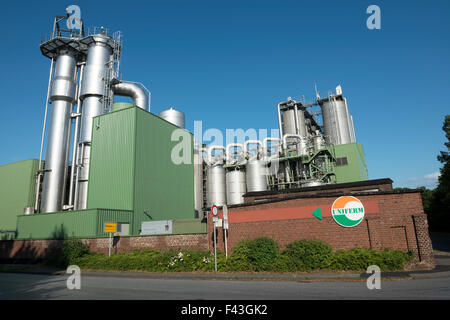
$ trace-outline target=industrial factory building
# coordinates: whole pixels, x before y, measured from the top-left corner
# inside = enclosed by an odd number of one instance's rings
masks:
[[[141,82],[121,80],[119,71],[122,48],[122,34],[102,28],[64,30],[66,16],[56,16],[52,34],[40,42],[41,52],[51,63],[40,159],[31,159],[0,166],[0,232],[5,241],[0,242],[0,258],[31,258],[21,255],[20,248],[26,244],[36,249],[33,254],[44,257],[51,242],[70,237],[85,239],[95,251],[105,251],[108,234],[104,230],[105,223],[117,222],[115,252],[146,248],[158,249],[179,248],[211,249],[212,220],[209,213],[212,206],[228,206],[230,250],[240,240],[264,235],[273,237],[282,245],[301,238],[324,239],[336,248],[367,247],[379,249],[388,247],[416,251],[418,259],[432,265],[431,246],[419,190],[401,193],[393,191],[391,179],[369,180],[362,144],[357,143],[354,123],[340,85],[323,98],[317,93],[313,104],[288,98],[273,108],[278,121],[280,136],[225,145],[203,145],[194,140],[193,134],[184,129],[185,118],[182,112],[173,108],[155,114],[151,112],[149,92]],[[360,203],[362,216],[354,226],[343,226],[333,214],[336,201],[342,197],[352,197],[348,209]],[[175,130],[182,130],[190,148],[183,157],[192,160],[175,164],[171,153],[179,142],[172,140]],[[114,103],[115,96],[130,97],[130,103]]]

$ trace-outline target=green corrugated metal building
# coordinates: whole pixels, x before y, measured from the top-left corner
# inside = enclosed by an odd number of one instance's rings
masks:
[[[336,178],[336,183],[342,183],[359,181],[368,180],[368,172],[363,149],[361,144],[351,143],[352,144],[347,144],[331,146],[330,150],[334,155],[336,159],[336,163],[334,167],[334,171]]]
[[[123,104],[112,112],[94,118],[88,191],[87,210],[69,211],[54,213],[23,215],[23,207],[34,204],[34,188],[25,194],[29,201],[18,201],[16,206],[6,212],[15,212],[8,225],[12,230],[16,230],[15,222],[17,216],[17,239],[48,239],[58,237],[83,237],[88,238],[105,236],[103,228],[105,222],[117,222],[128,227],[129,235],[139,235],[143,221],[174,220],[174,233],[207,232],[200,219],[194,219],[194,204],[193,139],[192,134],[140,108]],[[175,130],[181,130],[186,147],[183,151],[188,163],[175,164],[172,160],[173,147],[179,145],[178,134],[172,142],[172,136]],[[37,163],[26,177],[33,176],[37,168]],[[20,186],[34,186],[34,179],[31,184],[28,180]],[[17,189],[13,196],[17,196]]]
[[[38,168],[39,161],[35,159],[21,161],[0,166],[0,232],[15,232],[17,227],[17,216],[24,214],[24,207],[34,206],[35,196],[35,186],[36,172]]]
[[[138,236],[142,221],[154,221],[170,219],[194,219],[194,186],[193,163],[193,138],[192,134],[142,109],[133,106],[96,117],[93,123],[93,130],[90,173],[89,180],[87,208],[105,208],[125,210],[130,210],[134,212],[131,233]],[[176,164],[171,159],[174,147],[181,141],[172,141],[173,130],[182,130],[187,140],[186,157],[190,159],[189,163]]]

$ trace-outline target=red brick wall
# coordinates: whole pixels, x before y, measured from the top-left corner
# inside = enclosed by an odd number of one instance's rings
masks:
[[[177,250],[181,249],[186,250],[199,250],[208,251],[208,247],[207,234],[190,234],[186,235],[169,235],[153,236],[131,237],[123,237],[113,240],[112,253],[129,252],[139,249],[144,249],[167,250],[172,249]],[[0,260],[6,261],[9,260],[42,260],[47,258],[52,254],[60,250],[62,244],[62,240],[8,240],[6,241],[0,241]],[[91,251],[108,254],[109,238],[97,238],[95,239],[83,239],[83,241],[89,245]]]
[[[236,207],[228,209],[229,226],[228,237],[228,252],[231,253],[234,246],[243,239],[249,239],[261,236],[267,236],[272,238],[282,246],[299,239],[315,239],[327,242],[335,249],[349,249],[357,247],[372,248],[378,250],[386,248],[415,251],[419,259],[430,266],[434,265],[431,243],[428,232],[427,218],[423,211],[421,196],[420,192],[408,193],[365,194],[355,195],[365,206],[366,212],[364,220],[354,228],[346,228],[337,224],[332,217],[330,208],[337,196],[323,196],[291,199],[287,200]],[[224,251],[224,236],[222,228],[218,228],[217,239],[218,250]],[[213,245],[213,228],[211,220],[208,216],[209,244],[212,251]],[[313,217],[312,213],[319,205],[322,209],[322,220]],[[277,221],[277,212],[283,217],[295,217]],[[260,221],[264,216],[271,220]],[[370,204],[371,209],[367,211],[366,204]],[[218,214],[222,219],[222,211]],[[310,213],[305,215],[305,211]]]

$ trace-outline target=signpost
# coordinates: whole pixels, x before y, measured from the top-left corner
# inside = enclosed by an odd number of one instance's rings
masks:
[[[112,240],[111,235],[117,231],[117,223],[113,223],[107,222],[104,225],[104,231],[105,233],[109,233],[109,258],[111,255]]]
[[[228,223],[228,209],[226,205],[224,205],[223,208],[223,226],[224,234],[225,246],[226,260],[227,258],[227,241]]]
[[[218,219],[218,207],[215,205],[213,205],[211,209],[212,217],[213,217],[213,221],[214,229],[213,227],[214,233],[214,252],[215,268],[215,272],[217,272],[217,257],[216,238],[216,222]]]

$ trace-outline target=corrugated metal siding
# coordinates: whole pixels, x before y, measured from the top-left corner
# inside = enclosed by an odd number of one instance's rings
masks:
[[[89,209],[87,210],[74,211],[29,215],[27,216],[23,215],[18,217],[18,222],[17,239],[44,239],[67,238],[75,237],[76,238],[90,238],[108,236],[104,232],[104,222],[110,222],[129,223],[131,229],[133,211],[102,209]]]
[[[22,215],[17,218],[18,225],[17,230],[17,239],[49,239],[73,237],[82,238],[96,237],[97,215],[97,209],[92,209],[90,210],[73,211],[65,212],[51,213],[28,215],[29,216]]]
[[[336,158],[347,157],[348,165],[340,166],[335,166],[336,182],[339,183],[353,182],[357,181],[368,180],[367,166],[366,165],[362,148],[360,144],[353,143],[349,144],[339,145],[334,146],[335,154]]]
[[[104,224],[107,222],[126,223],[130,224],[130,233],[132,229],[133,211],[116,210],[102,209],[98,209],[97,222],[97,236],[102,237],[110,236],[104,232]]]
[[[135,138],[136,131],[135,116],[135,107],[118,112],[114,112],[94,118],[92,143],[87,208],[106,208],[122,210],[133,210],[134,170]]]
[[[194,218],[194,189],[193,156],[192,147],[193,139],[192,134],[188,133],[191,145],[189,152],[190,164],[175,165],[172,161],[171,154],[173,147],[180,142],[171,140],[172,132],[179,128],[140,108],[135,108],[137,113],[136,122],[137,133],[136,138],[135,200],[133,233],[138,235],[142,221],[149,221]]]
[[[38,160],[33,159],[18,162],[0,166],[0,230],[7,231],[15,231],[17,216],[22,214],[25,207],[30,206],[34,206],[35,194],[35,174],[38,168]]]

